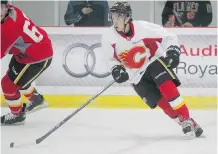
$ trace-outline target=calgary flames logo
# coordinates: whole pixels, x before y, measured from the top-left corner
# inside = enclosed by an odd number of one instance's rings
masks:
[[[146,50],[144,46],[136,46],[130,49],[131,50],[126,50],[126,51],[121,53],[120,55],[119,53],[119,59],[121,60],[122,64],[128,68],[132,69],[136,69],[141,68],[144,63],[145,63],[146,57],[145,52],[146,54]]]

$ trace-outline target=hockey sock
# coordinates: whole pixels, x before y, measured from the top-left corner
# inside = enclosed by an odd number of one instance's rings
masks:
[[[170,105],[173,109],[179,116],[180,121],[181,121],[185,120],[189,118],[189,111],[183,100],[180,96],[179,92],[176,86],[173,81],[169,80],[167,81],[166,81],[159,86],[159,89],[161,93],[164,97],[169,103]]]
[[[166,114],[171,118],[173,119],[177,117],[178,117],[177,113],[173,110],[169,103],[168,103],[164,97],[163,97],[158,101],[158,105],[164,112]]]
[[[21,96],[19,91],[18,90],[16,85],[9,79],[8,75],[6,75],[2,78],[1,82],[2,90],[4,94],[5,99],[10,109],[13,114],[18,114],[20,113],[22,109]]]
[[[20,89],[21,94],[23,94],[28,100],[32,100],[31,99],[33,96],[34,91],[35,93],[35,88],[31,85],[28,86],[24,89]]]

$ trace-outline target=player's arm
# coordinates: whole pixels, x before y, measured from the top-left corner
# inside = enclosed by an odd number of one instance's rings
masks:
[[[149,29],[150,29],[150,33],[156,38],[162,38],[161,45],[163,49],[163,53],[164,51],[166,55],[165,60],[167,64],[170,68],[176,68],[179,64],[181,51],[179,45],[178,41],[178,37],[174,34],[169,32],[166,28],[164,28],[161,26],[155,24],[149,23],[150,24],[145,24],[146,28]]]
[[[114,80],[118,83],[122,83],[128,80],[129,78],[128,73],[126,71],[125,67],[121,64],[119,59],[117,55],[116,56],[116,52],[115,49],[116,51],[115,43],[111,43],[113,42],[107,40],[105,36],[104,35],[101,42],[102,44],[102,48],[105,53],[105,55],[107,58],[107,62],[108,68],[110,71],[112,75]]]
[[[172,69],[177,67],[179,64],[180,60],[180,56],[181,52],[178,41],[178,37],[174,34],[167,31],[167,29],[160,26],[157,30],[156,33],[158,37],[160,35],[163,39],[161,43],[161,44],[163,48],[166,53],[165,61],[168,66],[168,67],[172,68]]]
[[[11,50],[11,46],[8,44],[2,43],[1,46],[1,52],[0,59],[4,58],[10,51]]]
[[[9,52],[10,54],[11,49],[12,49],[14,44],[19,37],[19,36],[18,32],[11,32],[11,34],[13,34],[10,38],[10,40],[2,40],[1,43],[1,52],[0,59],[1,59],[7,55]]]
[[[176,35],[169,32],[164,28],[162,27],[160,27],[160,29],[158,33],[161,34],[161,35],[163,39],[161,45],[162,45],[164,50],[166,53],[165,62],[167,63],[168,67],[172,68],[172,69],[177,67],[179,64],[180,60],[180,56],[181,52],[178,41],[178,37]]]
[[[81,11],[83,7],[81,2],[75,1],[71,1],[68,3],[68,7],[66,12],[64,16],[65,23],[68,25],[74,24],[79,22],[83,19],[84,15],[85,14]]]

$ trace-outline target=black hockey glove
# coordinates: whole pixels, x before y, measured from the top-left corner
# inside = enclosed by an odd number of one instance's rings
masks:
[[[169,47],[168,48],[166,54],[165,61],[166,65],[170,68],[172,69],[177,67],[179,65],[180,59],[181,50],[180,49],[178,46],[173,46],[173,45]]]
[[[125,67],[124,69],[124,66],[120,65],[115,65],[112,69],[112,75],[114,79],[117,83],[122,83],[128,80],[129,78],[128,72],[127,74]]]

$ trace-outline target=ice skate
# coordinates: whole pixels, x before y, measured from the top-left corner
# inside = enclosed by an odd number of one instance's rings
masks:
[[[203,129],[191,118],[192,121],[194,125],[195,136],[198,137],[200,137],[202,135],[203,131]]]
[[[188,120],[183,120],[185,121],[181,122],[182,129],[184,134],[186,134],[188,137],[193,138],[195,137],[195,129],[194,124],[192,120],[193,119],[186,119]]]
[[[191,118],[182,122],[180,121],[178,117],[174,119],[178,124],[182,126],[184,134],[186,134],[186,135],[191,137],[192,138],[193,136],[196,137],[200,137],[202,135],[203,131],[203,129]],[[193,130],[194,130],[194,134],[193,135]]]
[[[28,103],[26,103],[26,111],[27,113],[31,113],[42,109],[48,107],[48,105],[49,104],[45,103],[43,95],[39,94],[34,88],[34,91],[32,97],[30,98]]]
[[[16,115],[12,113],[10,113],[6,114],[1,117],[1,124],[3,125],[7,125],[20,124],[24,124],[26,117],[26,113],[24,112],[26,105],[24,104],[22,108],[22,112],[21,110],[20,114]]]

